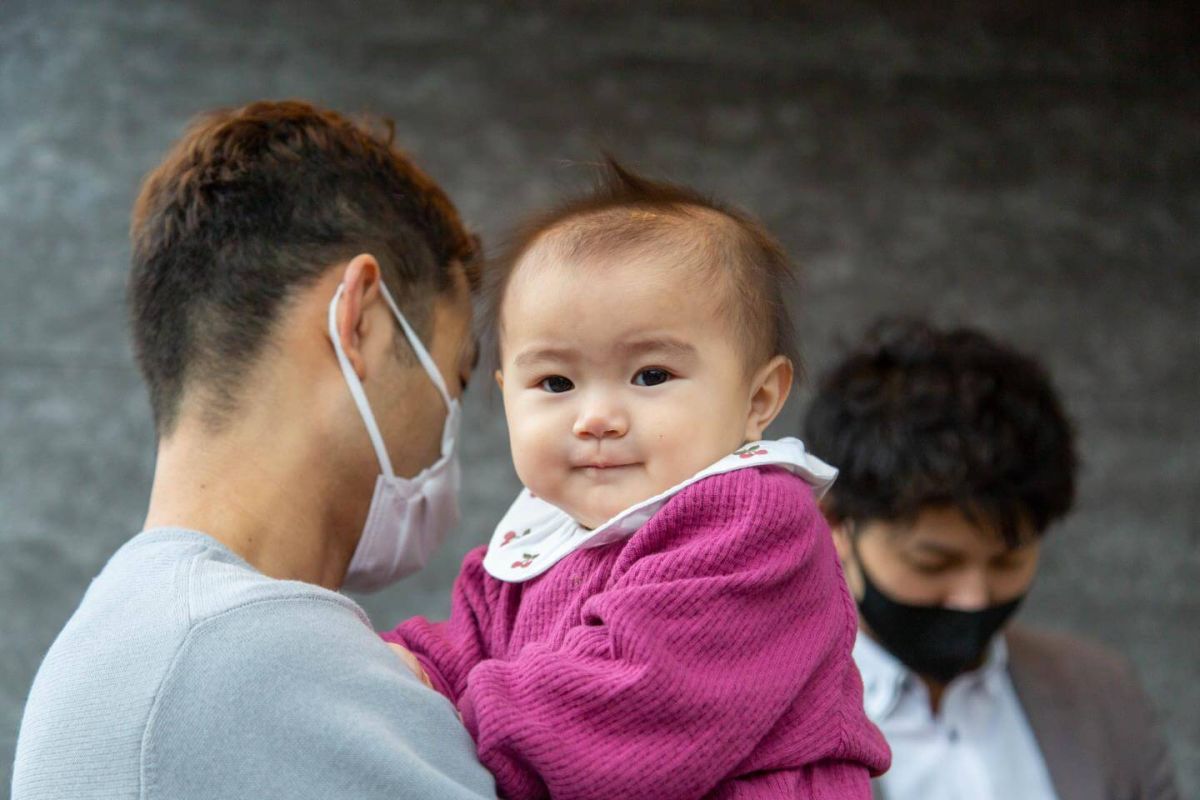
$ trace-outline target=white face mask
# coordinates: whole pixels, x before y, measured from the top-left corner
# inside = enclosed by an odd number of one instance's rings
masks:
[[[401,312],[385,286],[380,283],[382,294],[399,323],[421,364],[434,383],[447,407],[439,460],[410,479],[396,476],[381,434],[358,377],[346,355],[337,331],[336,309],[345,287],[339,286],[329,306],[329,330],[342,371],[367,429],[381,468],[363,532],[349,565],[343,588],[361,592],[376,591],[423,568],[459,519],[458,498],[460,474],[455,445],[460,423],[460,405],[450,395],[437,366]]]

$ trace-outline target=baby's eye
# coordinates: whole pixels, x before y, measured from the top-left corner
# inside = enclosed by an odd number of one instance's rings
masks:
[[[641,386],[655,386],[666,382],[672,378],[672,375],[666,370],[659,368],[650,368],[639,371],[634,377],[633,384]]]
[[[569,391],[574,388],[574,383],[569,379],[559,375],[554,375],[546,378],[541,381],[540,385],[543,390],[552,393],[561,393]]]

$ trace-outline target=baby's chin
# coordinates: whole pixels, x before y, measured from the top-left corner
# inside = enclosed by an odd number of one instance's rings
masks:
[[[583,527],[590,530],[600,527],[628,509],[655,496],[657,492],[641,493],[621,498],[614,498],[607,502],[580,503],[567,506],[559,505],[564,511]]]
[[[601,526],[626,510],[660,494],[693,474],[689,472],[676,480],[672,480],[659,476],[659,480],[624,480],[607,484],[568,484],[559,488],[567,491],[551,491],[539,492],[535,487],[529,487],[534,494],[562,510],[583,527],[590,530]]]
[[[612,513],[580,512],[573,513],[570,511],[566,511],[579,525],[588,530],[593,530],[603,525],[623,510],[624,508],[614,509]]]

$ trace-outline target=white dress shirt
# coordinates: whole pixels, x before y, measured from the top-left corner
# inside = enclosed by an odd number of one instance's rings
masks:
[[[860,631],[852,654],[864,680],[866,713],[883,733],[893,752],[892,767],[875,785],[876,794],[886,800],[1057,800],[1048,770],[1007,671],[1007,649],[1002,634],[995,637],[980,668],[954,678],[944,690],[938,715],[932,714],[927,688],[916,676],[876,642]]]

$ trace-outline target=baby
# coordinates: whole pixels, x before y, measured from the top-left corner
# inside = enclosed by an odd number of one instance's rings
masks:
[[[431,684],[455,704],[502,796],[510,798],[869,798],[869,777],[887,768],[890,752],[863,712],[861,682],[851,657],[856,614],[816,499],[837,474],[794,439],[762,441],[763,431],[781,410],[793,381],[791,324],[781,296],[791,268],[779,245],[755,222],[681,187],[648,181],[610,162],[601,188],[536,220],[494,271],[490,322],[498,338],[499,371],[514,465],[525,489],[500,523],[489,546],[469,552],[455,585],[451,618],[438,624],[416,617],[383,637],[412,651]]]

